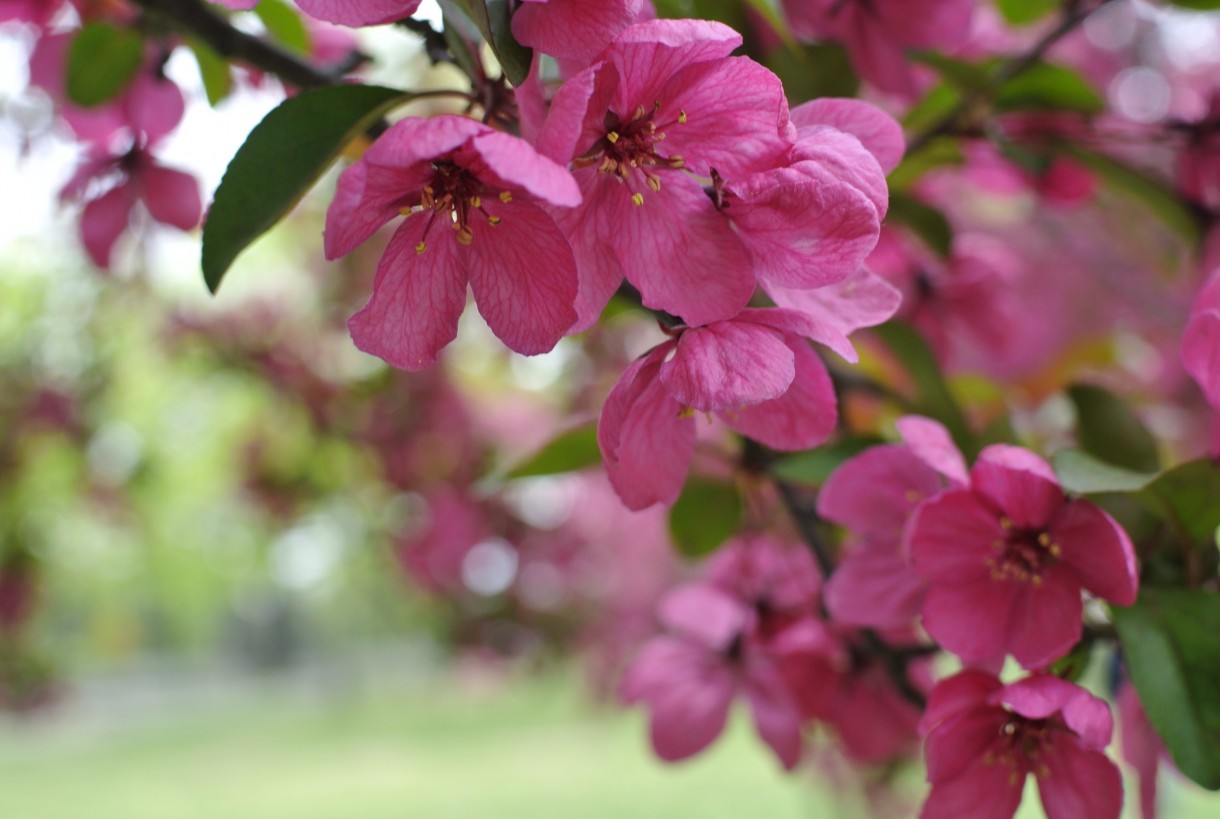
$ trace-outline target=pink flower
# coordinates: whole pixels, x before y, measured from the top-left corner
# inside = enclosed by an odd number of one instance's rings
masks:
[[[511,25],[514,36],[521,43],[561,59],[590,61],[600,53],[620,32],[637,19],[643,4],[641,0],[522,0],[512,18]]]
[[[1187,370],[1199,384],[1211,406],[1220,412],[1220,267],[1210,277],[1197,297],[1182,342],[1182,360]]]
[[[903,53],[908,48],[946,50],[962,43],[968,35],[975,4],[974,0],[783,0],[782,4],[794,32],[802,37],[835,39],[846,47],[859,74],[881,90],[909,97],[918,93],[913,72]]]
[[[607,397],[599,423],[598,440],[610,480],[628,508],[641,509],[656,503],[673,503],[680,492],[696,444],[693,411],[713,412],[732,429],[775,449],[789,451],[809,448],[826,439],[834,427],[837,415],[835,394],[824,364],[801,337],[817,337],[816,323],[794,310],[750,308],[732,320],[696,327],[679,327],[670,331],[676,336],[631,364]]]
[[[520,140],[465,117],[441,116],[428,119],[409,118],[394,124],[368,151],[342,174],[326,219],[325,248],[328,259],[347,254],[400,212],[406,216],[380,260],[371,301],[348,322],[355,345],[401,368],[415,370],[433,365],[441,348],[454,338],[469,283],[481,314],[495,334],[511,349],[529,355],[550,351],[577,318],[572,306],[577,290],[575,263],[567,241],[542,204],[571,208],[580,202],[580,192],[569,174]]]
[[[420,4],[420,0],[297,0],[297,5],[308,14],[317,19],[351,27],[367,26],[393,22],[413,15]],[[219,0],[223,4],[235,9],[248,9],[250,0]]]
[[[1048,675],[1033,675],[1006,686],[990,674],[969,669],[939,683],[933,691],[920,728],[926,738],[925,755],[931,790],[920,814],[923,819],[950,817],[965,819],[1006,819],[1014,814],[1021,800],[1026,776],[1033,772],[1038,782],[1041,801],[1049,819],[1118,819],[1122,804],[1122,781],[1119,771],[1103,752],[1112,735],[1112,719],[1105,702],[1067,681]]]
[[[915,572],[929,584],[922,610],[924,629],[943,646],[969,663],[990,662],[1011,653],[1025,668],[1042,668],[1067,652],[1081,638],[1082,588],[1117,605],[1132,605],[1137,593],[1138,577],[1133,547],[1127,535],[1110,516],[1086,500],[1066,498],[1048,464],[1030,451],[1003,444],[986,447],[970,472],[970,486],[948,490],[918,507],[907,529],[907,544]]]
[[[629,26],[602,54],[599,61],[567,81],[556,96],[537,141],[539,152],[565,165],[571,163],[585,199],[581,207],[557,216],[576,253],[581,279],[577,330],[590,327],[625,276],[640,291],[646,306],[680,316],[691,326],[729,319],[745,306],[756,288],[749,255],[739,238],[727,228],[699,178],[711,178],[713,168],[729,183],[783,164],[792,146],[787,106],[780,81],[770,71],[747,59],[728,56],[742,42],[739,34],[721,24],[688,20],[659,20]]]

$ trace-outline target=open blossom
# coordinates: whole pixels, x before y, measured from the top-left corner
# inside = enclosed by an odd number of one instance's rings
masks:
[[[782,4],[796,35],[810,38],[829,38],[841,42],[847,49],[859,74],[881,90],[910,97],[918,92],[913,71],[904,54],[905,49],[948,49],[962,43],[968,35],[976,0],[783,0]]]
[[[1104,752],[1112,734],[1113,722],[1106,703],[1070,682],[1048,675],[1034,675],[1006,685],[988,673],[969,669],[943,681],[934,689],[920,727],[926,738],[925,757],[931,790],[921,812],[921,819],[1010,819],[1020,804],[1027,774],[1034,774],[1048,819],[1117,819],[1121,810],[1123,792],[1121,774]]]
[[[523,44],[561,59],[591,60],[624,29],[638,18],[643,4],[642,0],[522,0],[513,15],[511,24],[514,37]]]
[[[702,186],[713,170],[730,182],[783,164],[793,144],[787,105],[779,78],[750,59],[729,56],[741,42],[740,34],[721,24],[690,20],[657,20],[630,26],[584,71],[569,79],[558,92],[536,142],[540,153],[571,167],[585,197],[582,206],[556,216],[575,250],[581,277],[578,330],[590,327],[625,276],[639,290],[646,306],[676,315],[693,326],[731,318],[746,305],[756,287],[747,250],[723,219]]]
[[[750,308],[733,320],[671,330],[675,336],[631,364],[607,397],[599,423],[598,440],[610,479],[626,506],[638,510],[656,503],[673,503],[678,497],[694,451],[696,433],[693,412],[713,412],[733,429],[777,450],[803,450],[824,441],[833,429],[837,415],[835,395],[825,366],[803,338],[816,336],[814,322],[792,310]]]
[[[341,175],[326,221],[325,249],[328,259],[345,255],[400,213],[406,216],[378,264],[373,294],[368,304],[348,322],[355,345],[402,369],[417,370],[433,364],[441,348],[454,338],[470,285],[480,312],[494,333],[511,349],[527,355],[549,351],[575,322],[576,271],[569,244],[542,204],[568,208],[580,203],[580,192],[568,172],[535,153],[528,143],[463,116],[441,116],[428,119],[409,118],[394,124],[364,155]]]
[[[907,544],[915,572],[929,584],[922,610],[924,629],[944,647],[969,663],[991,662],[1010,654],[1025,668],[1042,668],[1062,656],[1080,639],[1082,624],[1082,588],[1116,605],[1133,605],[1139,583],[1133,546],[1125,532],[1108,514],[1086,500],[1066,498],[1049,465],[1030,451],[1002,444],[985,448],[970,472],[970,486],[951,489],[919,506],[907,529]]]

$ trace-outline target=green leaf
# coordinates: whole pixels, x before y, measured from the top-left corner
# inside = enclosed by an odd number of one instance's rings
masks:
[[[1043,62],[1035,64],[1006,82],[998,91],[995,98],[995,110],[1001,112],[1036,110],[1072,111],[1091,115],[1101,113],[1105,108],[1105,102],[1091,84],[1079,73],[1067,67]]]
[[[1135,606],[1111,609],[1131,678],[1151,722],[1167,746],[1179,770],[1200,785],[1213,791],[1220,788],[1220,679],[1220,595],[1196,590],[1145,588]]]
[[[942,212],[903,192],[897,191],[891,193],[888,215],[894,220],[907,226],[931,249],[943,258],[949,257],[953,238],[953,231],[947,219]]]
[[[505,477],[512,479],[564,473],[576,471],[597,465],[602,461],[597,439],[597,428],[595,423],[576,427],[557,436],[536,453],[509,471]]]
[[[1126,403],[1105,389],[1094,385],[1076,384],[1068,388],[1067,395],[1076,408],[1077,420],[1077,441],[1085,452],[1107,463],[1137,472],[1156,473],[1160,465],[1156,440]]]
[[[767,67],[780,77],[787,95],[793,105],[820,97],[850,97],[855,95],[859,87],[859,80],[852,67],[846,51],[841,45],[829,43],[816,44],[774,49],[766,55],[764,61]]]
[[[1216,531],[1220,524],[1220,466],[1207,459],[1199,459],[1162,472],[1142,493],[1143,500],[1154,511],[1169,520],[1175,530],[1193,545],[1208,548],[1213,544]]]
[[[311,48],[311,39],[309,31],[298,12],[291,6],[281,0],[262,0],[255,8],[254,12],[262,22],[271,38],[288,50],[301,54],[308,54]]]
[[[143,59],[143,38],[135,30],[117,28],[104,23],[91,23],[82,28],[70,45],[67,58],[66,92],[72,102],[85,107],[97,106],[113,99],[124,89],[138,71]]]
[[[1082,495],[1119,492],[1124,493],[1140,491],[1155,479],[1155,475],[1144,474],[1111,465],[1078,450],[1060,450],[1052,455],[1051,462],[1058,480],[1066,491]]]
[[[1061,5],[1061,0],[996,0],[996,4],[1005,21],[1012,25],[1018,26],[1029,25],[1045,17]]]
[[[911,54],[913,59],[932,68],[948,83],[955,88],[964,91],[983,91],[989,87],[991,70],[988,65],[968,62],[950,57],[935,51],[922,51]]]
[[[961,101],[961,95],[950,84],[942,82],[934,87],[907,112],[903,119],[903,125],[908,134],[917,133],[927,130],[951,113]]]
[[[1169,0],[1170,3],[1179,7],[1187,9],[1204,11],[1220,9],[1220,0]]]
[[[202,266],[207,286],[214,293],[233,261],[242,250],[286,215],[330,166],[348,144],[393,107],[410,99],[410,94],[386,87],[345,84],[306,91],[284,101],[255,127],[229,165],[216,193],[203,230]]]
[[[1201,233],[1201,223],[1195,213],[1183,202],[1174,189],[1157,179],[1112,158],[1075,145],[1061,144],[1059,149],[1093,170],[1114,189],[1142,202],[1168,227],[1178,233],[1191,244],[1198,244]]]
[[[189,46],[195,57],[198,65],[209,104],[215,106],[232,92],[233,78],[229,63],[206,44],[201,41],[189,41]]]
[[[957,140],[947,137],[942,137],[931,141],[923,148],[904,157],[900,165],[891,172],[887,179],[892,193],[899,190],[905,190],[930,170],[947,165],[961,164],[964,159]]]
[[[492,49],[507,79],[514,85],[520,85],[527,77],[532,63],[533,51],[517,42],[511,32],[511,16],[508,0],[453,0],[454,4],[460,8],[476,26]]]
[[[961,409],[948,387],[932,349],[924,338],[912,326],[896,321],[891,321],[873,329],[910,377],[915,387],[916,393],[913,410],[938,420],[948,428],[955,442],[968,459],[977,454],[977,442]]]
[[[734,534],[740,526],[742,515],[742,504],[736,489],[732,485],[693,477],[687,481],[681,494],[671,510],[669,522],[671,536],[680,552],[689,557],[698,557],[708,554]]]
[[[786,457],[775,463],[771,470],[772,475],[781,480],[792,483],[814,486],[821,486],[833,471],[848,459],[884,441],[878,438],[853,438],[844,439],[833,444]]]

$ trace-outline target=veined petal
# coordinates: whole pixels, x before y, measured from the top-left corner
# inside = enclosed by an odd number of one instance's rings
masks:
[[[624,29],[637,18],[642,0],[552,0],[541,2],[526,1],[513,15],[511,25],[514,36],[521,43],[560,58],[589,60],[595,57]]]
[[[1052,540],[1061,546],[1063,562],[1073,568],[1081,584],[1092,593],[1116,605],[1127,606],[1134,604],[1138,591],[1138,569],[1133,546],[1125,530],[1105,512],[1087,501],[1076,499],[1067,502],[1052,520],[1048,532]]]
[[[853,136],[875,157],[885,173],[892,171],[900,162],[905,152],[905,140],[901,127],[894,118],[869,103],[849,98],[820,98],[805,103],[791,110],[791,121],[798,130],[798,140],[803,129],[818,125],[830,126]]]
[[[797,451],[810,448],[824,442],[834,430],[837,420],[837,399],[825,365],[809,345],[802,340],[790,337],[787,342],[794,355],[795,373],[790,388],[779,397],[737,410],[722,410],[718,414],[723,421],[739,433],[779,451]]]
[[[480,180],[491,182],[502,188],[527,191],[537,198],[561,207],[573,207],[581,203],[581,194],[576,181],[566,169],[538,153],[525,140],[500,132],[490,132],[473,137],[469,149],[483,161],[467,165]]]
[[[572,305],[578,292],[575,260],[566,239],[548,215],[535,205],[515,200],[507,204],[496,200],[488,200],[485,206],[491,217],[502,219],[498,225],[484,224],[478,226],[472,243],[459,251],[468,258],[470,282],[479,311],[497,337],[513,350],[530,356],[551,350],[578,317]]]
[[[325,255],[329,259],[335,259],[349,253],[375,233],[382,226],[398,215],[402,207],[418,204],[420,191],[430,178],[430,169],[422,164],[407,168],[372,168],[365,161],[358,161],[343,171],[339,178],[335,195],[327,211],[324,238]]]
[[[417,10],[421,0],[298,0],[299,7],[315,19],[352,27],[368,26],[391,22],[409,17]]]
[[[422,242],[429,219],[427,214],[417,214],[402,224],[391,239],[378,265],[373,292],[368,304],[349,319],[348,325],[353,341],[359,349],[377,356],[400,369],[417,370],[432,366],[440,350],[456,337],[458,320],[465,306],[468,275],[456,251],[457,243],[447,236],[430,238],[441,240],[428,242],[424,254],[417,253],[417,246]]]
[[[819,184],[841,183],[856,188],[871,202],[879,219],[884,218],[888,210],[889,193],[884,174],[878,161],[852,136],[830,126],[810,126],[801,130],[801,135],[791,153],[791,169],[802,173]]]
[[[592,146],[605,134],[604,115],[612,106],[621,82],[617,67],[613,63],[604,61],[595,64],[565,81],[552,100],[549,113],[538,135],[535,145],[539,153],[564,166]]]
[[[901,291],[879,276],[860,267],[845,279],[828,286],[814,289],[783,288],[770,281],[760,283],[778,306],[800,312],[808,317],[817,333],[806,336],[825,345],[849,362],[858,362],[858,356],[847,336],[857,329],[879,325],[889,319],[897,312],[902,300]]]
[[[674,354],[661,366],[660,377],[676,400],[685,405],[701,411],[732,409],[753,405],[777,397],[787,391],[795,375],[795,365],[792,351],[777,331],[744,322],[725,321],[686,330],[679,339]]]
[[[673,75],[689,66],[700,63],[715,63],[727,58],[742,42],[742,36],[730,27],[719,22],[685,19],[658,19],[632,25],[625,29],[605,51],[601,59],[615,64],[621,79],[613,107],[621,114],[626,114],[638,104],[650,104],[654,100],[660,100]]]

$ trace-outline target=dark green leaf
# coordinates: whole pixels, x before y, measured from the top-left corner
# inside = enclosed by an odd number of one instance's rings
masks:
[[[903,125],[908,133],[917,133],[927,130],[951,113],[961,101],[961,95],[951,85],[942,82],[933,88],[907,112],[903,119]]]
[[[991,70],[989,66],[956,59],[935,51],[925,51],[912,54],[913,59],[933,68],[948,84],[961,91],[981,91],[989,87]]]
[[[1220,627],[1220,595],[1195,590],[1144,588],[1135,607],[1112,609],[1131,679],[1149,718],[1170,751],[1179,770],[1200,785],[1213,790],[1220,789]]]
[[[135,30],[117,28],[104,23],[90,23],[80,30],[69,47],[67,59],[66,91],[70,101],[85,107],[97,106],[113,99],[126,87],[140,67],[143,57],[143,38]]]
[[[947,427],[960,450],[969,458],[977,453],[977,442],[961,409],[948,387],[932,349],[924,338],[912,327],[902,322],[892,321],[873,329],[912,379],[916,393],[913,410],[938,420]]]
[[[262,0],[253,10],[262,22],[271,38],[289,50],[301,54],[307,54],[311,47],[310,33],[298,12],[291,6],[281,0]]]
[[[1082,495],[1119,492],[1136,492],[1144,488],[1155,479],[1155,475],[1144,474],[1111,465],[1078,450],[1060,450],[1052,455],[1051,462],[1058,480],[1066,491]]]
[[[1105,102],[1088,81],[1079,73],[1069,68],[1048,63],[1037,63],[1006,82],[999,90],[995,98],[995,109],[1000,112],[1036,110],[1072,111],[1087,114],[1097,114],[1104,110]]]
[[[734,534],[739,528],[742,515],[741,500],[735,488],[728,484],[696,478],[688,480],[679,498],[671,510],[669,523],[671,536],[680,552],[692,558],[708,554]]]
[[[949,257],[953,238],[953,231],[947,219],[942,212],[903,192],[897,191],[891,193],[888,215],[891,219],[907,226],[931,249],[943,258]]]
[[[601,457],[597,441],[597,431],[596,424],[587,424],[572,429],[560,435],[546,444],[543,448],[507,473],[507,478],[519,478],[564,473],[580,470],[599,464]]]
[[[1016,26],[1028,25],[1042,19],[1061,5],[1061,0],[996,0],[996,4],[1005,21]]]
[[[1147,505],[1171,523],[1173,528],[1192,545],[1208,548],[1215,543],[1216,530],[1220,525],[1220,465],[1207,459],[1200,459],[1169,469],[1156,478],[1141,495]]]
[[[209,104],[215,106],[232,92],[233,80],[229,63],[202,41],[191,41],[189,45],[196,59],[199,69]]]
[[[1198,244],[1201,228],[1199,219],[1182,201],[1174,189],[1157,179],[1112,158],[1074,145],[1060,145],[1059,149],[1093,170],[1111,187],[1143,203],[1166,225],[1192,244]]]
[[[833,471],[845,461],[869,448],[883,442],[878,438],[847,438],[833,444],[785,457],[773,466],[771,472],[778,479],[793,483],[815,486],[821,486]]]
[[[306,91],[284,101],[255,127],[230,163],[217,191],[203,230],[202,268],[208,288],[214,293],[231,264],[243,249],[287,214],[351,142],[391,108],[410,99],[410,94],[384,87],[346,84]]]
[[[859,80],[852,67],[845,49],[840,45],[829,43],[820,43],[773,50],[766,55],[765,63],[782,81],[786,93],[793,106],[815,98],[831,96],[846,97],[854,96],[858,90]]]
[[[1160,464],[1156,440],[1126,403],[1105,389],[1093,385],[1077,384],[1068,388],[1067,395],[1076,408],[1078,444],[1085,452],[1107,463],[1137,472],[1156,473]]]
[[[517,42],[511,32],[511,15],[508,0],[453,0],[476,26],[492,49],[507,79],[514,85],[520,85],[527,77],[531,66],[533,55],[532,49],[526,47]]]
[[[899,166],[890,173],[887,180],[892,192],[906,189],[930,170],[947,165],[963,163],[963,157],[957,140],[945,136],[931,141],[921,149],[905,157]]]

